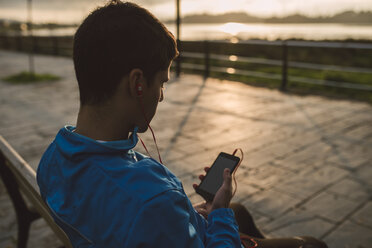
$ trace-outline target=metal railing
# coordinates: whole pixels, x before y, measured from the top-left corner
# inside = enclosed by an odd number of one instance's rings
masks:
[[[267,79],[281,80],[280,89],[287,90],[289,81],[309,84],[320,85],[368,91],[372,91],[372,85],[361,84],[350,82],[341,82],[337,81],[316,79],[307,77],[287,75],[289,68],[293,68],[342,72],[365,74],[372,74],[372,68],[363,68],[348,66],[311,63],[300,61],[289,61],[288,56],[289,50],[293,48],[319,48],[342,49],[355,49],[372,50],[372,44],[366,43],[332,42],[289,41],[272,41],[252,40],[233,43],[226,41],[184,41],[180,42],[181,53],[175,64],[177,74],[179,75],[182,69],[201,71],[205,77],[209,77],[213,72]],[[32,50],[35,53],[44,53],[62,56],[72,56],[73,36],[64,36],[40,37],[10,36],[0,35],[0,48],[13,50],[28,51]],[[241,54],[229,51],[239,46],[241,50],[249,50],[247,47],[252,46],[275,47],[281,51],[276,59],[262,58],[249,56],[249,53]],[[229,62],[240,62],[248,64],[255,64],[281,67],[281,73],[272,73],[240,68],[232,66],[226,67],[213,65],[212,61]],[[197,63],[190,63],[183,61],[186,59],[195,59],[200,61]],[[224,47],[232,48],[224,51]],[[219,50],[214,49],[219,45]]]
[[[310,84],[352,89],[368,91],[372,91],[372,85],[367,85],[348,82],[343,82],[328,80],[324,80],[295,76],[288,76],[288,69],[293,68],[334,71],[337,72],[344,72],[357,73],[372,74],[372,68],[361,68],[357,67],[332,65],[309,63],[296,61],[288,61],[288,50],[293,47],[316,48],[349,49],[363,49],[372,50],[372,44],[364,43],[328,42],[287,41],[244,41],[236,44],[244,45],[275,46],[282,50],[282,54],[281,59],[270,59],[253,57],[241,56],[237,54],[215,54],[209,48],[211,44],[221,44],[232,45],[228,42],[214,41],[204,41],[204,43],[202,51],[196,52],[185,51],[181,53],[179,61],[181,68],[204,71],[204,76],[209,77],[211,72],[216,72],[234,75],[241,75],[268,79],[281,80],[280,89],[285,91],[288,86],[288,81]],[[241,62],[252,64],[258,64],[276,66],[281,66],[281,74],[248,70],[231,67],[211,66],[210,60],[220,61]],[[186,58],[204,60],[204,64],[187,63],[181,62]],[[189,43],[189,48],[201,42],[185,41],[182,43]]]
[[[4,35],[0,35],[0,47],[1,49],[22,51],[29,52],[31,51],[35,53],[48,54],[59,56],[72,56],[73,42],[73,36],[31,36],[33,37],[16,35],[10,36]]]

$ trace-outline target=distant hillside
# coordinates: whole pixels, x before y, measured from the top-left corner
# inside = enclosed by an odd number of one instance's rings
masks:
[[[5,19],[0,19],[0,32],[4,31],[8,31],[10,30],[15,31],[19,31],[25,28],[25,23],[20,21]],[[47,23],[34,23],[32,26],[33,29],[39,29],[43,28],[50,29],[64,28],[71,27],[76,27],[79,25],[75,24],[65,24]]]
[[[224,23],[229,22],[252,23],[339,23],[362,24],[372,24],[372,12],[361,12],[357,13],[353,11],[347,11],[328,17],[308,17],[303,15],[297,14],[284,17],[280,17],[262,18],[250,15],[246,13],[240,12],[220,14],[221,15],[201,14],[189,15],[182,18],[182,23]],[[173,21],[169,20],[168,23]]]
[[[372,23],[372,12],[364,12],[356,13],[352,11],[348,11],[336,15],[332,17],[332,20],[335,22],[344,22],[346,19],[346,21],[351,23],[355,22],[360,23]]]
[[[330,17],[320,17],[312,18],[301,15],[293,15],[281,18],[269,18],[263,20],[267,23],[341,23],[364,24],[372,24],[372,12],[362,12],[358,13],[351,11],[347,11],[335,15]]]
[[[199,14],[186,16],[182,18],[182,22],[187,23],[216,23],[235,22],[247,22],[245,23],[253,22],[262,22],[262,18],[252,16],[246,13],[240,12],[236,12],[238,13],[228,13],[219,15]]]

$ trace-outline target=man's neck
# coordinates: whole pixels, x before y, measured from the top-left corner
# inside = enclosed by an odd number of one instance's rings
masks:
[[[75,132],[95,140],[110,141],[128,139],[129,135],[129,132],[134,129],[118,116],[111,113],[117,113],[112,109],[95,107],[87,105],[89,106],[82,106],[80,109],[77,120],[76,128]]]

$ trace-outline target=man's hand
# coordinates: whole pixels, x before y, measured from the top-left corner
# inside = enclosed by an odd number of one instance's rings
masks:
[[[204,202],[198,203],[193,205],[194,209],[201,215],[206,219],[208,218],[208,215],[207,204],[204,200]]]
[[[211,210],[212,211],[219,208],[228,208],[230,204],[230,202],[232,198],[232,178],[230,174],[230,169],[225,168],[223,174],[223,183],[219,190],[217,191],[212,203]]]
[[[214,210],[220,208],[228,208],[230,204],[230,202],[232,198],[232,178],[230,172],[230,170],[226,168],[223,173],[223,183],[219,190],[217,191],[215,196],[212,202],[205,202],[194,206],[197,212],[204,216],[206,219],[209,213],[210,213]],[[204,175],[200,175],[198,179],[203,180],[205,176]],[[206,167],[204,168],[205,172],[208,172],[209,168],[210,167]],[[193,183],[193,187],[195,188],[199,185]]]

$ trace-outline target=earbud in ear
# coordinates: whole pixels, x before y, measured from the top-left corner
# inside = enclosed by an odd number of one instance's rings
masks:
[[[141,83],[138,83],[137,86],[137,94],[138,96],[142,96],[143,92],[143,87]]]

